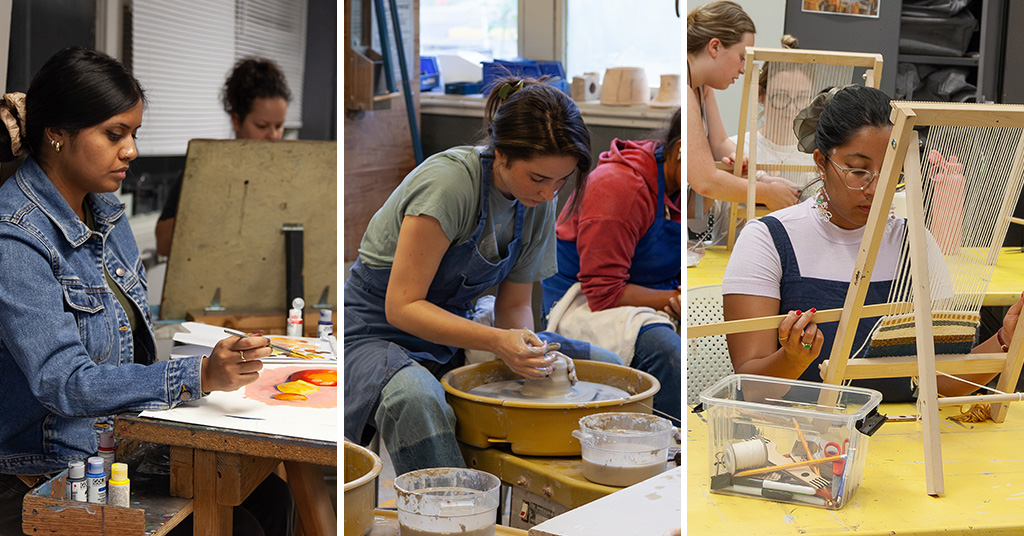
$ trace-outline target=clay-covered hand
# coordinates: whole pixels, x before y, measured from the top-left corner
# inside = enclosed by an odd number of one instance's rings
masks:
[[[759,188],[759,192],[763,190],[764,195],[759,197],[758,201],[761,202],[771,210],[778,210],[795,204],[800,200],[796,190],[787,185],[779,183],[765,184]]]
[[[538,379],[544,377],[552,372],[552,364],[556,357],[547,354],[547,344],[529,329],[507,329],[499,331],[493,351],[512,371],[528,379]]]
[[[1009,345],[1013,337],[1022,309],[1024,306],[1024,294],[1023,292],[1018,301],[1009,308],[1003,319],[1002,338],[1005,344]]]
[[[790,311],[780,325],[778,329],[778,336],[779,344],[786,353],[788,358],[809,365],[819,354],[823,345],[824,337],[812,320],[817,310],[813,308],[807,312],[795,311]]]
[[[232,391],[255,381],[258,377],[263,365],[260,359],[268,357],[273,350],[268,346],[270,340],[265,337],[259,336],[236,337],[232,336],[218,341],[210,355],[202,360],[201,371],[201,387],[203,392],[222,391]]]

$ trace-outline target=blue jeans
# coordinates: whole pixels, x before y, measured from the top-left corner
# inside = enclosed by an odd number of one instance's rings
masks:
[[[681,337],[667,324],[656,324],[644,328],[638,336],[635,346],[635,353],[630,367],[649,373],[659,380],[661,387],[654,397],[654,408],[675,418],[678,425],[681,415]]]

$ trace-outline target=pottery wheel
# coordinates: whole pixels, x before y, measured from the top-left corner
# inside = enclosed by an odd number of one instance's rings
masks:
[[[508,380],[484,384],[470,390],[468,394],[506,400],[560,403],[573,402],[581,403],[626,398],[632,396],[625,391],[612,386],[584,381],[579,381],[570,390],[568,394],[545,397],[533,397],[523,394],[524,380]]]

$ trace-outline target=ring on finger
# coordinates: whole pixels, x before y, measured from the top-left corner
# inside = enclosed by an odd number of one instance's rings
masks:
[[[239,352],[240,354],[241,359],[243,362],[247,360],[245,359],[244,355],[244,352],[240,350]]]
[[[804,349],[808,349],[809,350],[812,346],[812,344],[811,343],[803,342],[803,344],[802,344]]]
[[[781,342],[785,342],[788,340],[788,336],[784,337],[780,337],[782,336],[778,337],[778,341]]]

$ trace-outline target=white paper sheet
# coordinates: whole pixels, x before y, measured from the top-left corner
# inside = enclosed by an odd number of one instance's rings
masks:
[[[318,363],[312,365],[307,362],[301,365],[266,365],[256,382],[232,392],[216,391],[201,399],[167,410],[144,410],[139,416],[151,418],[231,429],[337,442],[337,400],[339,387],[320,385],[317,392],[308,394],[306,401],[284,401],[271,399],[271,395],[282,392],[275,386],[289,381],[289,376],[302,371],[317,369],[334,371],[336,377],[336,364]]]

